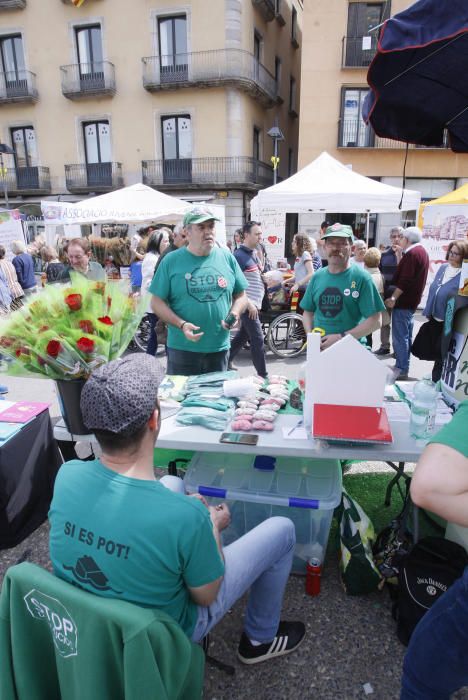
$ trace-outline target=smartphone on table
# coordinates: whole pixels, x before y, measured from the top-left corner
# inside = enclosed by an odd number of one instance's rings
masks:
[[[227,432],[221,434],[220,441],[221,443],[236,444],[253,445],[251,446],[257,445],[259,436],[258,434],[228,432]]]

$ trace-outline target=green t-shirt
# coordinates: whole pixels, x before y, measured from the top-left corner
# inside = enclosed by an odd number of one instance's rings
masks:
[[[167,346],[174,349],[196,352],[217,352],[228,349],[230,345],[229,331],[224,330],[220,322],[227,316],[231,307],[233,295],[237,295],[247,288],[248,284],[234,256],[227,250],[215,247],[208,256],[195,256],[184,247],[165,256],[160,264],[149,288],[150,292],[164,300],[169,307],[182,319],[199,326],[204,335],[195,343],[187,340],[180,329],[169,325]]]
[[[362,321],[378,312],[384,311],[385,307],[379,293],[368,272],[357,265],[352,265],[343,272],[332,275],[328,270],[328,266],[315,272],[307,287],[305,294],[300,304],[303,309],[314,313],[314,326],[324,329],[327,335],[345,332],[352,329]]]
[[[437,443],[444,444],[456,450],[468,458],[468,400],[462,402],[459,406],[456,412],[449,423],[444,426],[428,443]]]
[[[179,623],[189,637],[192,633],[197,619],[197,608],[186,587],[199,587],[217,579],[224,574],[224,564],[215,540],[209,512],[199,500],[171,491],[157,482],[128,478],[108,469],[98,460],[86,462],[74,460],[63,465],[57,476],[49,515],[50,525],[50,556],[56,575],[93,593],[163,610]]]

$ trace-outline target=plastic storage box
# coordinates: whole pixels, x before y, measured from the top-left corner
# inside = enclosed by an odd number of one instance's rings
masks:
[[[212,506],[224,501],[228,503],[231,513],[231,525],[222,533],[224,546],[232,542],[267,518],[276,515],[289,517],[295,524],[297,542],[293,565],[293,572],[305,575],[307,559],[314,556],[323,562],[334,508],[340,504],[342,487],[340,462],[336,460],[318,460],[298,458],[257,456],[210,453],[196,453],[190,462],[184,481],[187,493],[199,493],[205,496]]]

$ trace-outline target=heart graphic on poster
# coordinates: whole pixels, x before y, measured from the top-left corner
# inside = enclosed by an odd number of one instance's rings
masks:
[[[277,242],[277,236],[268,236],[267,240],[268,240],[269,243],[273,245],[273,244]]]

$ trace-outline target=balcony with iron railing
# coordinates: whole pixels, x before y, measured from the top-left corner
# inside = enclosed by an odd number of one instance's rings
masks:
[[[344,36],[342,39],[342,68],[364,68],[369,66],[377,50],[378,35],[374,32],[373,34],[356,37],[348,37]]]
[[[6,189],[9,195],[13,196],[24,195],[32,195],[49,194],[51,191],[50,172],[48,167],[38,166],[30,166],[28,167],[4,168],[3,172],[0,167],[0,194]]]
[[[75,164],[69,164],[65,166],[66,187],[72,193],[104,192],[123,187],[122,164],[117,162],[101,162],[103,163]]]
[[[0,10],[24,9],[26,6],[26,0],[0,0]]]
[[[181,87],[192,88],[215,87],[231,85],[243,90],[260,101],[263,106],[267,108],[273,107],[276,103],[277,87],[275,77],[250,53],[240,49],[223,49],[208,51],[162,56],[143,57],[143,84],[145,89],[151,92],[163,90],[173,90]]]
[[[252,0],[252,5],[259,11],[263,18],[266,22],[272,21],[275,17],[276,13],[275,0]]]
[[[142,175],[144,184],[157,187],[164,186],[176,188],[180,187],[197,189],[205,187],[224,188],[231,186],[238,186],[254,190],[273,185],[273,170],[270,165],[250,157],[201,157],[203,158],[184,159],[150,160],[142,161]]]
[[[407,145],[405,141],[399,141],[388,138],[379,137],[374,131],[370,125],[366,125],[362,119],[341,119],[339,123],[338,144],[338,148],[353,148],[392,149],[405,149]],[[425,150],[430,149],[442,150],[448,148],[448,133],[444,132],[444,143],[441,147],[435,146],[423,146],[415,144],[409,144],[409,149]]]
[[[30,71],[22,70],[16,70],[18,71],[0,72],[0,104],[5,104],[23,102],[33,103],[37,101],[38,97],[38,93],[36,87],[36,75]]]
[[[62,94],[69,99],[80,99],[88,97],[103,96],[114,96],[116,91],[115,74],[115,68],[113,64],[107,61],[102,62],[83,63],[60,66],[61,74]]]

